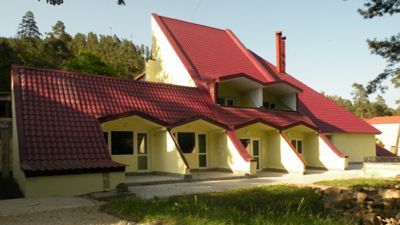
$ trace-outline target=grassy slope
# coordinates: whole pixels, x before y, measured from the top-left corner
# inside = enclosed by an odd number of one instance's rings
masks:
[[[164,199],[143,200],[135,197],[121,198],[117,198],[112,200],[103,206],[101,210],[121,218],[137,222],[153,222],[157,221],[161,224],[268,224],[339,224],[344,225],[350,223],[328,217],[322,212],[323,206],[317,195],[309,188],[300,188],[293,186],[278,185],[280,186],[268,186],[213,193],[181,196]]]
[[[381,186],[397,184],[400,184],[399,180],[380,179],[372,178],[357,178],[353,179],[340,179],[334,180],[320,181],[315,183],[315,184],[329,186],[347,187],[349,188],[356,187],[360,187]]]

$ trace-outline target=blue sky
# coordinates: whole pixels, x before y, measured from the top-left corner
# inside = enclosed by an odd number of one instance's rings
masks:
[[[87,33],[91,31],[100,34],[114,34],[132,40],[137,44],[142,44],[150,45],[150,13],[155,12],[162,15],[190,21],[220,28],[230,28],[242,41],[246,46],[275,64],[275,41],[274,32],[281,29],[287,37],[287,71],[291,74],[319,91],[324,91],[328,94],[335,94],[351,99],[352,82],[365,84],[385,68],[385,62],[381,57],[369,54],[366,38],[383,38],[399,32],[398,27],[400,20],[400,15],[382,17],[370,20],[365,20],[356,12],[362,5],[363,1],[354,1],[332,0],[327,1],[315,0],[292,1],[288,0],[272,1],[268,0],[240,1],[218,0],[126,0],[127,6],[120,6],[116,4],[117,0],[64,0],[64,4],[60,6],[53,6],[46,4],[46,0],[1,0],[0,5],[0,36],[14,36],[23,15],[29,10],[33,11],[41,33],[48,32],[58,19],[65,23],[67,32],[74,34],[78,32]],[[390,106],[395,106],[395,100],[400,98],[400,91],[388,83],[389,89],[384,96]],[[370,100],[375,100],[373,95]]]

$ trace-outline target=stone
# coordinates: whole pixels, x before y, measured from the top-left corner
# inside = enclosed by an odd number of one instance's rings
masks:
[[[395,189],[400,189],[400,184],[397,184],[395,185],[394,186]]]
[[[356,196],[357,202],[360,203],[364,202],[368,196],[366,193],[362,192],[358,192]]]
[[[380,191],[380,196],[381,194],[382,198],[388,199],[386,198],[400,198],[400,190],[392,189],[385,189]]]
[[[363,225],[373,225],[375,224],[376,214],[374,213],[368,213],[364,215],[362,219],[362,221],[361,219]]]
[[[124,193],[129,192],[129,188],[127,184],[123,183],[121,183],[117,185],[116,188],[117,193]]]

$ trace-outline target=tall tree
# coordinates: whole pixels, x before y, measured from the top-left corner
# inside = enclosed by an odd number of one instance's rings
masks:
[[[367,40],[370,49],[373,54],[377,54],[387,60],[387,68],[368,84],[367,89],[368,93],[373,93],[379,89],[383,92],[387,88],[381,83],[385,80],[390,79],[396,88],[400,88],[400,33],[397,34],[383,40],[371,39],[373,40]],[[371,19],[377,17],[383,16],[388,14],[391,15],[395,14],[400,13],[400,0],[367,0],[364,4],[364,8],[357,11],[366,19]]]
[[[362,118],[368,118],[370,113],[369,107],[370,103],[368,96],[367,90],[365,89],[363,85],[357,83],[353,83],[353,92],[352,92],[355,111],[354,113],[358,116]]]
[[[39,29],[36,24],[36,22],[34,18],[34,14],[30,11],[28,11],[23,17],[18,29],[17,34],[17,35],[19,38],[38,39],[40,38],[41,34],[39,31]]]

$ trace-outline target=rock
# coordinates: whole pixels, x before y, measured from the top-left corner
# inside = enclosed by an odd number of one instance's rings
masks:
[[[380,190],[380,195],[383,196],[381,197],[386,199],[389,198],[400,198],[400,190],[392,189],[383,189],[385,190]]]
[[[362,192],[358,192],[356,196],[357,202],[360,203],[364,202],[368,196],[366,193]]]
[[[129,192],[129,190],[128,185],[124,183],[121,183],[117,185],[116,188],[117,193],[124,193]]]
[[[400,189],[400,184],[397,184],[395,185],[394,186],[395,189]]]
[[[384,203],[382,202],[375,202],[371,204],[371,207],[374,209],[384,209]]]
[[[363,216],[362,220],[361,220],[363,225],[374,225],[375,223],[376,218],[376,214],[374,213],[368,213]]]
[[[326,189],[325,190],[325,194],[328,195],[336,195],[340,194],[340,193],[342,189],[338,187],[330,187]]]
[[[374,202],[378,202],[382,200],[382,196],[376,193],[374,194],[368,194],[367,200]]]

